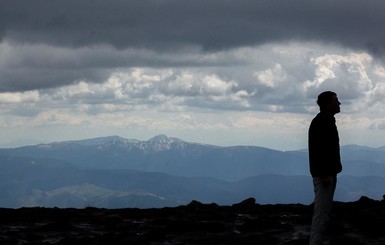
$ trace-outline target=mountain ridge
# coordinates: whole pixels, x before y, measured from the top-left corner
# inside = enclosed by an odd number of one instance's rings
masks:
[[[59,142],[14,148],[0,148],[0,155],[52,159],[60,160],[82,168],[111,169],[129,169],[143,171],[168,173],[174,175],[189,177],[212,177],[230,181],[234,181],[257,175],[266,174],[297,175],[309,175],[307,151],[302,150],[296,151],[281,151],[258,146],[219,146],[187,142],[177,138],[169,137],[165,135],[157,135],[146,141],[127,139],[117,136],[101,137],[90,139]],[[357,176],[377,175],[385,177],[385,148],[375,148],[356,146],[341,146],[341,153],[344,169],[342,174]]]
[[[210,144],[194,142],[188,142],[179,138],[175,137],[170,137],[164,134],[159,134],[152,137],[147,140],[141,140],[130,138],[126,138],[116,135],[104,136],[89,138],[74,140],[70,140],[56,141],[45,143],[37,143],[40,141],[34,140],[28,140],[36,143],[31,143],[14,147],[0,147],[0,149],[11,149],[27,147],[35,146],[40,145],[49,145],[68,144],[72,143],[88,145],[94,145],[99,143],[103,143],[111,141],[115,141],[116,142],[120,141],[137,143],[150,142],[168,142],[177,141],[192,144],[220,147],[259,147],[273,150],[278,151],[287,152],[308,151],[304,147],[303,149],[291,150],[279,150],[262,146],[250,145],[241,145],[221,146]],[[385,150],[385,146],[373,147],[355,144],[349,144],[345,145],[341,145],[341,148],[359,149],[358,150],[362,149],[381,150],[379,151]]]

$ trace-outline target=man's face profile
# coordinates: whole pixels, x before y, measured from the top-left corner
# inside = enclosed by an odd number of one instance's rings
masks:
[[[340,107],[341,103],[339,101],[337,96],[335,95],[333,96],[332,96],[329,106],[329,111],[334,114],[336,114],[340,112]]]

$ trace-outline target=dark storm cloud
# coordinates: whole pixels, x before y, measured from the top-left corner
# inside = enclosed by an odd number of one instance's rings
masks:
[[[120,49],[131,47],[142,47],[150,49],[169,50],[185,46],[197,46],[207,50],[216,50],[290,39],[324,41],[338,43],[356,48],[369,49],[376,52],[384,51],[385,35],[383,31],[385,2],[381,0],[364,1],[360,0],[319,0],[315,1],[297,0],[284,1],[270,0],[257,1],[247,0],[185,0],[113,0],[109,1],[101,0],[36,0],[32,1],[2,0],[0,4],[0,38],[22,43],[28,42],[43,43],[58,46],[78,47],[99,44],[108,44]]]
[[[362,50],[367,50],[381,57],[385,49],[385,34],[382,29],[385,22],[383,12],[385,2],[381,0],[364,1],[358,0],[319,0],[315,1],[299,0],[282,1],[272,0],[93,0],[30,0],[0,0],[0,85],[0,92],[21,91],[58,87],[82,81],[103,82],[117,69],[136,67],[183,67],[232,66],[245,62],[235,57],[222,57],[214,52],[226,51],[234,48],[259,45],[273,42],[298,41],[311,41],[335,44]]]

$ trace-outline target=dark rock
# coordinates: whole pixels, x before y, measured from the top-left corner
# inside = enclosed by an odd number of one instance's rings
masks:
[[[299,245],[308,244],[313,205],[289,204],[263,205],[255,204],[255,199],[250,198],[231,206],[220,206],[214,203],[210,204],[204,204],[197,201],[193,201],[187,205],[173,208],[147,209],[104,209],[92,208],[78,209],[38,208],[0,209],[0,244],[48,244],[52,245],[71,244],[178,244],[272,244]],[[385,237],[382,230],[385,225],[385,202],[372,200],[366,197],[362,197],[358,201],[349,203],[335,202],[327,238],[330,244],[385,244]]]
[[[231,205],[235,208],[240,209],[246,209],[255,207],[256,203],[256,202],[255,198],[249,198],[237,204]]]
[[[358,201],[359,204],[366,205],[370,205],[375,203],[376,201],[369,198],[365,196],[361,196],[359,200]]]

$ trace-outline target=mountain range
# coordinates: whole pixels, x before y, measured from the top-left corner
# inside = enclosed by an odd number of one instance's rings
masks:
[[[239,146],[223,147],[205,144],[187,142],[177,138],[158,135],[146,141],[127,139],[117,136],[42,144],[13,148],[4,148],[0,149],[0,206],[12,208],[30,206],[83,208],[89,206],[109,208],[135,207],[144,208],[174,206],[188,203],[194,200],[209,203],[213,202],[224,205],[236,203],[249,197],[254,197],[258,203],[311,203],[313,196],[312,183],[309,175],[307,150],[289,151],[281,151],[255,146]],[[385,192],[385,147],[373,148],[354,145],[341,146],[341,152],[344,168],[340,176],[335,199],[342,201],[355,201],[361,196],[368,196],[380,200]]]

